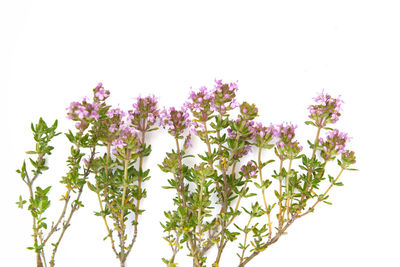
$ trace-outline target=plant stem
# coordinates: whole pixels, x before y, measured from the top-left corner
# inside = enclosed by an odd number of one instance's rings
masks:
[[[270,216],[270,211],[268,210],[268,206],[266,201],[265,190],[266,189],[262,188],[262,193],[263,201],[267,215],[268,219],[268,224],[269,232],[268,239],[270,240],[272,237],[272,226]],[[262,174],[262,162],[261,158],[262,154],[262,146],[259,147],[258,158],[258,166],[260,182],[260,185],[263,186],[264,182]]]
[[[279,192],[280,198],[278,202],[279,208],[278,218],[279,224],[279,230],[281,230],[283,225],[283,220],[281,216],[282,212],[282,181],[283,180],[279,179]],[[279,175],[281,174],[283,165],[283,159],[280,159]]]
[[[180,189],[177,193],[181,195],[182,199],[182,204],[185,209],[186,207],[186,201],[185,190],[184,179],[182,169],[182,157],[180,148],[178,138],[175,138],[178,157],[178,170],[179,168],[178,180],[180,183]],[[198,267],[196,266],[201,266],[198,259],[196,251],[197,247],[192,235],[189,231],[188,234],[189,245],[190,247],[189,249],[193,257],[193,266]]]
[[[240,260],[240,264],[242,263],[244,259],[244,255],[246,250],[247,239],[249,231],[249,229],[248,228],[253,218],[253,216],[250,216],[248,223],[246,226],[245,231],[246,229],[244,240],[243,246],[242,253]]]
[[[222,205],[220,214],[224,213],[225,214],[227,210],[228,206],[228,194],[230,193],[228,187],[228,183],[226,175],[227,169],[228,171],[230,161],[232,160],[235,154],[235,150],[233,150],[230,154],[227,163],[227,167],[225,168],[221,168],[223,176],[224,185],[223,189],[224,197]],[[227,241],[225,241],[225,233],[224,233],[228,226],[226,221],[225,220],[221,220],[221,228],[222,226],[221,235],[221,240],[218,249],[218,253],[216,259],[214,263],[217,267],[218,265],[224,248],[225,248]],[[237,133],[236,140],[238,142],[240,138],[240,133],[245,125],[242,121],[241,124]],[[232,174],[233,174],[235,170],[233,167]],[[235,162],[233,166],[234,167],[237,166]]]
[[[272,239],[265,243],[265,246],[269,247],[271,245],[277,242],[282,235],[293,222],[297,219],[297,215],[295,213],[292,218],[288,221],[284,227],[278,231]],[[243,267],[248,263],[256,256],[262,251],[254,251],[254,252],[241,263],[240,263],[238,267]]]
[[[312,157],[315,157],[316,151],[316,147],[319,140],[320,130],[321,132],[322,127],[318,127],[317,133],[316,136],[314,143],[314,147],[312,155]]]
[[[290,183],[290,177],[291,167],[293,159],[291,158],[290,157],[288,171],[286,177],[286,206],[287,220],[289,220],[290,209],[289,205],[290,201],[289,192],[290,194],[290,186],[289,181]],[[283,217],[284,219],[284,214]]]
[[[64,200],[64,206],[62,211],[56,224],[53,226],[52,227],[50,231],[47,235],[43,242],[44,246],[45,245],[54,232],[58,230],[58,226],[61,222],[65,215],[70,198],[71,189],[68,189],[66,195],[67,196]]]
[[[104,213],[104,211],[99,192],[96,192],[97,194],[100,207],[103,220],[105,224],[107,230],[108,236],[110,239],[111,245],[114,252],[117,257],[118,257],[118,254],[115,248],[115,243],[113,238],[112,233],[108,225],[106,217]]]
[[[25,169],[25,173],[27,181],[26,182],[24,181],[28,187],[30,196],[31,199],[34,200],[33,185],[34,182],[38,176],[37,172],[32,179],[31,181],[30,179],[27,171]],[[40,245],[38,243],[38,238],[39,234],[38,231],[38,227],[36,218],[32,215],[33,222],[32,223],[33,235],[34,245],[36,246]],[[36,254],[36,261],[37,267],[43,267],[44,255],[43,249],[42,247],[41,252],[37,251]],[[37,162],[39,162],[44,156],[44,154],[39,154],[38,157]],[[43,261],[42,259],[43,256]]]
[[[125,212],[125,203],[127,187],[126,180],[127,182],[128,170],[130,154],[130,150],[127,149],[127,155],[124,160],[124,169],[123,186],[123,190],[121,203],[120,224],[120,260],[121,266],[124,266],[124,263],[126,259],[125,254],[125,224],[124,220]]]
[[[300,218],[304,216],[313,211],[317,204],[321,202],[325,198],[327,194],[333,186],[338,180],[345,169],[343,168],[341,168],[341,170],[337,176],[328,188],[327,188],[322,197],[318,197],[317,201],[314,204],[308,211],[298,216],[298,218]]]
[[[198,231],[198,245],[197,250],[199,254],[200,252],[202,241],[202,228],[201,221],[202,203],[202,197],[205,177],[202,177],[201,180],[199,198],[199,205],[197,217]],[[200,255],[199,256],[200,258]]]
[[[36,245],[38,245],[38,232],[37,227],[38,229],[36,218],[33,216],[32,215],[33,221],[33,225],[32,227],[33,231],[33,236],[35,246]],[[28,175],[27,178],[27,184],[29,189],[30,197],[33,201],[34,197],[32,186],[32,181],[30,181]],[[36,257],[37,267],[43,267],[43,265],[40,252],[36,252]]]
[[[144,177],[139,176],[138,179],[138,192],[139,196],[137,199],[136,209],[135,214],[134,223],[135,221],[134,228],[134,232],[133,237],[129,246],[128,245],[128,250],[126,254],[126,258],[128,256],[136,240],[138,232],[138,219],[140,211],[140,206],[142,194],[141,189],[143,178]],[[143,161],[144,157],[141,153],[139,159],[139,169],[140,173],[143,173]],[[145,142],[145,138],[146,130],[142,130],[141,132],[142,136],[141,138],[141,142],[144,146]],[[143,125],[143,129],[146,129],[145,125],[144,127]]]
[[[78,195],[76,199],[72,204],[70,213],[66,221],[63,222],[63,227],[60,235],[58,240],[55,244],[50,262],[50,266],[53,267],[55,264],[54,258],[57,251],[57,249],[63,237],[65,232],[70,225],[70,222],[72,217],[74,213],[79,207],[79,205],[77,204],[79,201],[83,190],[83,186],[82,185],[79,189]]]
[[[306,193],[304,192],[307,192],[309,188],[310,184],[310,178],[312,171],[310,167],[307,173],[307,175],[306,186],[301,198],[300,202],[299,200],[299,206],[301,210],[301,205],[304,200],[305,197],[306,199]],[[318,141],[319,141],[320,131],[321,133],[322,126],[319,126],[317,132],[316,137],[314,141],[314,146],[311,159],[312,158],[314,158],[316,154]],[[305,202],[304,206],[306,204]]]

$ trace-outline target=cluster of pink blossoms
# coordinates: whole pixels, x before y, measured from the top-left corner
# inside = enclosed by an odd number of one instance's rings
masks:
[[[155,124],[158,117],[159,117],[158,100],[153,94],[152,96],[142,97],[138,97],[133,105],[134,110],[129,112],[128,120],[130,120],[135,127],[136,127],[138,131],[144,131],[148,130]]]
[[[106,114],[109,120],[107,121],[109,126],[108,130],[113,136],[113,134],[117,134],[118,135],[119,128],[120,128],[123,122],[123,119],[126,115],[126,113],[122,110],[120,108],[116,108],[114,109],[109,109]]]
[[[252,120],[256,117],[258,116],[258,108],[254,105],[256,104],[250,104],[246,102],[243,102],[240,106],[240,112],[242,116],[245,120],[251,121]]]
[[[129,144],[136,142],[137,136],[137,132],[135,128],[126,120],[127,113],[119,108],[115,108],[113,109],[109,109],[107,113],[107,119],[108,117],[107,123],[109,126],[108,130],[109,134],[109,139],[111,141],[113,148],[113,154],[118,154],[118,149],[122,149]]]
[[[256,178],[257,177],[258,169],[256,165],[253,161],[248,161],[248,163],[247,164],[242,166],[241,169],[242,174],[244,178],[248,179],[252,178]]]
[[[223,83],[222,80],[215,80],[215,86],[212,92],[214,95],[213,109],[222,115],[226,114],[227,111],[234,109],[240,106],[235,97],[236,97],[236,93],[238,89],[237,83]]]
[[[114,148],[112,153],[116,154],[118,148],[122,149],[126,147],[131,150],[140,151],[142,148],[141,140],[139,136],[139,132],[143,133],[156,123],[156,121],[159,116],[159,111],[157,105],[157,99],[153,96],[146,97],[138,97],[133,105],[134,110],[131,110],[127,113],[118,108],[114,109],[110,109],[107,113],[107,117],[109,118],[111,123],[110,125],[109,132],[116,135],[113,139],[112,144]]]
[[[191,91],[189,96],[189,100],[184,104],[191,112],[195,118],[203,122],[206,122],[213,112],[217,112],[223,115],[228,111],[233,109],[239,106],[239,103],[235,99],[238,88],[236,83],[225,84],[220,80],[215,80],[216,84],[214,88],[210,90],[203,86],[197,91]],[[194,128],[200,127],[199,131],[202,132],[203,130],[201,124],[196,124]]]
[[[202,121],[207,121],[208,117],[213,113],[213,110],[214,94],[207,89],[207,88],[203,86],[203,87],[200,88],[198,92],[192,91],[191,92],[189,96],[189,101],[184,104],[192,113],[194,117]]]
[[[341,167],[345,168],[345,169],[352,165],[356,163],[356,158],[355,153],[354,151],[346,150],[343,154],[342,152],[341,163]]]
[[[186,129],[188,129],[191,127],[192,123],[189,117],[189,114],[186,107],[184,106],[179,110],[175,109],[174,107],[170,107],[169,109],[164,108],[160,113],[160,124],[166,129],[167,129],[170,134],[177,138],[181,138],[183,135]]]
[[[98,83],[98,84],[94,90],[94,94],[95,100],[103,101],[107,99],[109,97],[110,93],[108,90],[105,90],[102,83]]]
[[[254,125],[252,132],[253,133],[252,137],[255,141],[255,143],[257,146],[261,146],[267,144],[271,141],[274,136],[276,131],[275,127],[271,124],[269,127],[263,126],[263,124],[259,122]]]
[[[324,127],[330,123],[336,123],[340,117],[341,105],[344,102],[339,98],[332,98],[332,96],[323,92],[316,97],[312,99],[317,103],[308,107],[310,113],[309,118],[315,121],[316,125],[319,127]]]
[[[321,153],[321,157],[326,161],[327,161],[331,159],[337,155],[341,153],[346,153],[346,143],[349,139],[347,134],[342,132],[338,132],[340,131],[336,129],[327,133],[326,139],[320,138],[319,143],[322,148]]]
[[[93,102],[91,103],[88,102],[88,98],[85,97],[81,102],[72,101],[70,105],[67,109],[67,118],[77,122],[75,125],[77,129],[83,131],[88,128],[89,124],[94,120],[98,120],[100,117],[100,109],[105,106],[104,102],[109,96],[109,91],[104,89],[102,83],[99,83],[93,90],[94,93]]]
[[[294,140],[295,134],[295,130],[298,126],[295,126],[290,123],[285,123],[287,124],[281,124],[276,126],[274,136],[279,139],[278,140],[276,144],[276,148],[278,157],[282,160],[287,159],[292,159],[298,155],[302,150],[303,148],[299,143],[299,142]]]
[[[142,144],[140,144],[139,132],[143,133],[156,123],[156,121],[159,116],[159,111],[157,107],[157,100],[154,96],[142,97],[137,98],[133,106],[134,110],[126,112],[118,108],[111,108],[105,104],[105,100],[110,96],[110,92],[104,89],[103,84],[99,83],[93,90],[93,103],[89,103],[86,97],[82,102],[72,102],[67,110],[68,118],[77,121],[76,127],[82,131],[86,130],[91,122],[101,120],[97,127],[104,128],[101,135],[104,142],[112,145],[114,154],[118,154],[118,149],[122,149],[127,148],[131,150],[140,151],[142,148]]]

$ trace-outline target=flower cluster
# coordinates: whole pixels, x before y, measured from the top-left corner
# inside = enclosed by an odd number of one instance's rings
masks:
[[[240,112],[242,116],[244,119],[249,121],[254,119],[254,118],[258,116],[258,108],[254,105],[256,104],[250,104],[246,102],[243,102],[240,106]]]
[[[256,165],[253,161],[248,161],[248,163],[247,164],[242,166],[241,168],[241,172],[243,176],[245,179],[256,178],[258,173],[258,169]]]
[[[298,127],[288,123],[284,124],[281,124],[276,126],[275,133],[275,137],[279,139],[276,144],[276,153],[281,160],[288,159],[292,159],[298,155],[302,150],[303,149],[299,142],[294,140],[295,134],[295,129]]]
[[[229,111],[237,107],[239,107],[239,103],[235,99],[238,88],[236,83],[223,83],[222,80],[215,80],[215,85],[213,89],[209,90],[203,86],[196,92],[192,90],[189,96],[189,101],[184,104],[192,112],[194,117],[201,121],[207,121],[211,114],[215,111],[221,115],[225,115],[227,111]]]
[[[345,169],[346,169],[351,165],[355,164],[356,162],[356,158],[355,153],[354,151],[346,150],[343,154],[342,152],[341,161],[341,167]]]
[[[189,118],[189,112],[188,114],[187,109],[184,105],[180,110],[175,109],[174,107],[170,107],[168,110],[164,108],[160,113],[160,123],[164,128],[168,130],[169,133],[177,138],[182,138],[183,136],[184,131],[189,128],[192,124],[191,120]]]
[[[110,95],[110,94],[109,90],[105,90],[102,83],[98,83],[98,85],[93,89],[94,95],[94,100],[97,101],[105,101]]]
[[[118,131],[123,122],[123,119],[126,115],[126,113],[119,108],[115,108],[113,109],[109,109],[106,115],[107,115],[108,120],[107,121],[108,126],[109,124],[108,130],[109,134],[113,135],[112,136],[116,134],[118,135]]]
[[[148,130],[155,124],[157,119],[159,116],[159,110],[157,106],[158,102],[157,98],[153,95],[149,96],[143,98],[138,96],[136,103],[133,104],[134,111],[129,111],[128,121],[129,119],[138,131],[143,131]]]
[[[268,126],[270,127],[263,126],[263,124],[259,122],[255,124],[255,125],[253,128],[252,137],[255,141],[255,145],[258,147],[260,147],[266,145],[271,141],[274,136],[275,132],[275,129],[273,125]]]
[[[323,92],[313,99],[315,100],[316,104],[308,106],[310,113],[309,118],[315,121],[316,127],[324,127],[330,123],[336,123],[341,115],[340,110],[341,112],[341,104],[343,101],[339,98],[332,98],[332,96]]]
[[[167,153],[167,157],[165,157],[162,163],[158,165],[162,171],[167,172],[171,172],[176,171],[176,170],[178,166],[179,155],[172,153]]]
[[[348,141],[348,137],[346,133],[340,132],[338,132],[340,131],[336,129],[329,132],[328,133],[325,140],[322,138],[318,139],[321,147],[321,157],[326,161],[333,159],[337,154],[346,152],[346,142]]]
[[[109,96],[101,95],[101,98],[97,96],[100,89],[104,89],[103,87],[99,87],[100,83],[94,90],[94,95],[93,102],[89,103],[87,97],[83,98],[82,102],[73,101],[67,109],[67,118],[76,121],[75,127],[82,132],[87,129],[90,123],[94,120],[98,120],[100,116],[100,109],[105,105],[103,101]],[[107,92],[109,91],[104,91]]]
[[[213,112],[214,94],[209,90],[205,87],[204,86],[200,88],[198,92],[192,91],[190,93],[189,97],[189,101],[185,103],[185,105],[192,113],[194,117],[201,121],[207,121],[209,117]]]
[[[214,110],[221,114],[222,115],[226,114],[226,112],[233,109],[237,107],[239,107],[239,103],[235,100],[237,89],[238,91],[238,87],[236,83],[222,83],[222,80],[215,80],[216,85],[215,86],[213,90],[214,96],[214,101],[213,106]]]
[[[131,151],[137,152],[140,151],[140,143],[137,130],[133,126],[126,122],[123,122],[119,128],[119,134],[118,138],[113,141],[112,144],[114,146],[113,153],[116,154],[118,153],[118,149],[125,149],[125,148]]]
[[[118,154],[118,151],[122,151],[124,148],[128,148],[129,150],[138,151],[139,147],[139,143],[138,132],[127,116],[127,113],[119,108],[108,109],[107,116],[108,134],[106,143],[111,143],[113,147],[113,154]]]

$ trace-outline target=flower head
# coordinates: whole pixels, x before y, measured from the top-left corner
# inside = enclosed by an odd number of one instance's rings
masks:
[[[261,147],[267,145],[272,139],[275,133],[275,129],[273,125],[272,124],[268,127],[262,125],[262,123],[256,123],[254,127],[253,128],[253,134],[252,138],[255,140],[256,146]]]
[[[315,124],[319,127],[323,127],[330,123],[336,123],[341,115],[340,110],[341,112],[341,104],[343,101],[339,98],[332,98],[332,96],[323,92],[318,95],[318,96],[312,99],[316,102],[314,105],[310,105],[308,108],[310,112],[309,118],[315,121]]]
[[[239,106],[239,103],[235,100],[237,89],[238,91],[238,87],[236,83],[223,83],[222,80],[215,80],[215,86],[213,90],[214,98],[213,109],[219,113],[223,115],[228,111],[233,109]]]
[[[105,90],[102,83],[98,83],[98,85],[93,89],[94,95],[95,100],[98,100],[103,101],[109,97],[110,93],[108,90]]]
[[[249,120],[249,121],[254,119],[254,118],[258,116],[258,108],[254,105],[256,104],[250,104],[246,102],[243,102],[240,106],[240,111],[241,115],[245,120]]]
[[[203,86],[197,91],[191,91],[189,97],[189,101],[185,103],[185,105],[192,113],[194,117],[202,121],[207,121],[209,117],[213,112],[212,105],[213,107],[214,99],[214,94],[209,90],[205,87]]]
[[[276,143],[276,147],[275,152],[281,160],[288,159],[292,159],[298,155],[302,151],[303,147],[299,143],[298,141],[294,140],[296,126],[290,123],[282,124],[276,126],[274,136],[279,139]]]
[[[168,130],[169,133],[177,138],[182,137],[185,130],[189,128],[191,125],[191,121],[189,118],[189,112],[188,114],[187,109],[184,105],[180,110],[175,109],[175,107],[170,107],[169,109],[165,109],[165,107],[160,113],[160,123],[164,128]]]
[[[341,153],[345,153],[346,151],[346,144],[348,140],[349,139],[347,134],[342,132],[339,132],[339,130],[335,129],[327,133],[326,139],[320,138],[319,143],[322,149],[321,152],[321,157],[326,161],[331,160],[337,155]]]
[[[142,98],[143,97],[138,97],[133,105],[134,110],[129,112],[129,118],[138,130],[143,131],[147,130],[156,123],[156,121],[159,116],[159,110],[157,106],[158,101],[156,97],[153,95],[149,96]]]
[[[351,165],[355,164],[356,162],[356,158],[355,153],[354,151],[346,150],[341,155],[341,167],[345,169],[346,169]]]
[[[112,138],[113,153],[116,154],[124,155],[128,157],[132,154],[140,151],[142,145],[139,136],[138,138],[138,133],[134,126],[128,121],[121,120],[117,123],[120,126],[114,132],[110,132],[110,138]],[[129,152],[127,156],[125,152],[125,148]]]
[[[94,121],[98,121],[100,117],[100,110],[107,105],[103,102],[109,95],[109,91],[104,91],[107,97],[99,97],[100,91],[104,89],[101,83],[94,89],[94,96],[91,104],[86,96],[81,102],[73,101],[67,109],[67,118],[77,122],[75,125],[79,130],[83,131],[88,128],[90,124]]]
[[[257,177],[258,169],[254,162],[249,160],[247,164],[242,166],[241,168],[241,172],[243,176],[246,179],[255,178]]]

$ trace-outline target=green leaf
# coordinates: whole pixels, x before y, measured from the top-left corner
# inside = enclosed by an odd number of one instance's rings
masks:
[[[312,121],[305,121],[305,124],[308,125],[316,126],[316,124]]]
[[[17,207],[22,209],[24,204],[28,201],[24,200],[23,201],[21,194],[19,197],[19,201],[15,203],[19,206]]]

